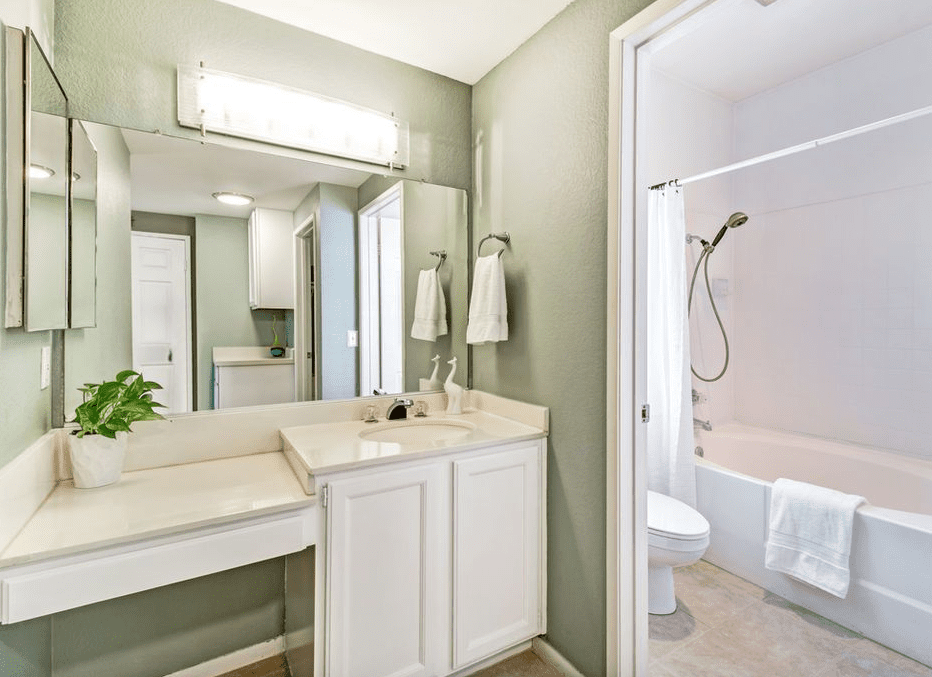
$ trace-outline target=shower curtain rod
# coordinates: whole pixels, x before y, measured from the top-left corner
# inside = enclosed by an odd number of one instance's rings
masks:
[[[924,116],[932,113],[932,104],[915,110],[814,140],[758,156],[753,158],[728,165],[683,179],[675,179],[649,187],[652,191],[669,186],[680,186],[777,159],[853,137],[869,132]]]

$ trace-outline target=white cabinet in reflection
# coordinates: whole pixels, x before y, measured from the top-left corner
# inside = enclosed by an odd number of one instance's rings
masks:
[[[263,208],[257,208],[251,213],[248,224],[249,260],[249,304],[251,309],[294,309],[294,233],[293,212]]]
[[[289,348],[281,359],[270,357],[268,347],[258,346],[241,347],[217,347],[213,348],[214,378],[214,409],[286,403],[295,401],[295,378],[293,349]]]

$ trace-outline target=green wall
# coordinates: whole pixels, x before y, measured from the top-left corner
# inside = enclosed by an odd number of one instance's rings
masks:
[[[97,263],[97,282],[96,327],[65,332],[65,407],[67,420],[72,418],[74,409],[81,401],[77,388],[85,383],[112,379],[120,370],[132,367],[130,261],[130,218],[129,152],[118,129],[102,125],[88,124],[88,133],[98,152]]]
[[[473,375],[476,388],[551,407],[551,426],[548,454],[548,641],[587,676],[605,675],[606,491],[606,287],[607,167],[609,33],[650,3],[646,0],[577,0],[475,85],[473,92],[473,137],[482,148],[482,165],[474,178],[474,241],[485,232],[508,230],[513,238],[504,259],[508,292],[510,341],[473,349]]]
[[[342,99],[380,111],[391,112],[410,123],[411,159],[407,177],[467,189],[471,181],[469,112],[471,91],[468,85],[211,0],[59,0],[55,14],[55,68],[69,96],[72,113],[78,118],[125,127],[196,138],[199,132],[178,126],[175,95],[177,65],[203,62],[209,68],[260,78]]]

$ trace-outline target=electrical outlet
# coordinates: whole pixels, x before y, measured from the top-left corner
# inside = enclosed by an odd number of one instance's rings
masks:
[[[41,349],[40,372],[40,389],[47,389],[50,385],[50,364],[51,350],[50,346],[43,346]]]
[[[358,331],[354,330],[347,330],[347,347],[354,348],[358,346]]]

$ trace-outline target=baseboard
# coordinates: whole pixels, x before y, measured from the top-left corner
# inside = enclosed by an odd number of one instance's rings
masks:
[[[284,635],[219,657],[170,674],[164,677],[218,677],[243,667],[284,653],[285,649]]]
[[[551,665],[567,677],[585,677],[570,662],[542,637],[535,637],[532,641],[532,650],[543,660]]]

